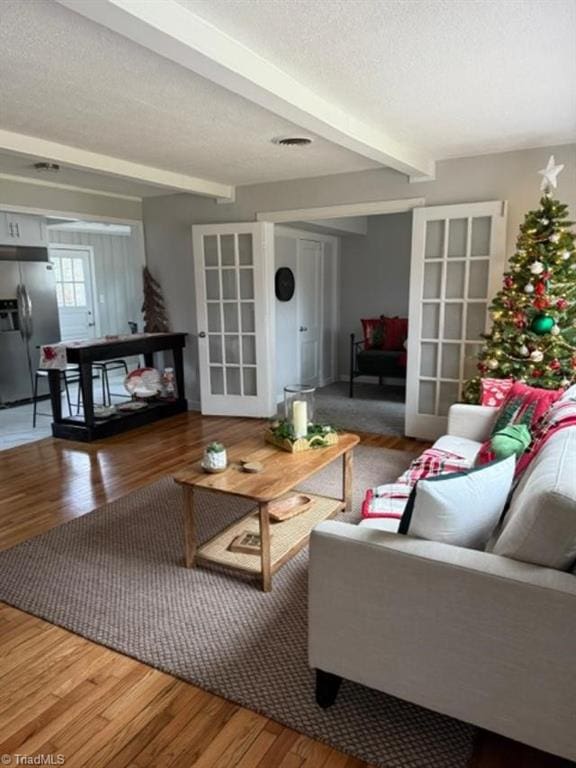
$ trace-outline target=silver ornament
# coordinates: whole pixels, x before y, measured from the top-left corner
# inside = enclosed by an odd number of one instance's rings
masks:
[[[531,283],[529,283],[525,285],[524,290],[525,293],[530,294],[534,293],[534,285]]]
[[[524,357],[527,357],[529,354],[529,350],[527,346],[523,345],[519,348],[519,354]]]
[[[497,369],[499,364],[497,360],[493,359],[488,359],[487,363],[489,369],[493,370]]]
[[[571,252],[568,250],[566,250],[562,252],[562,258],[563,260],[567,260],[570,259],[571,255]]]
[[[553,233],[549,238],[550,242],[554,243],[558,243],[561,237],[561,234],[559,233]]]
[[[554,325],[550,331],[551,335],[556,336],[558,336],[559,335],[561,331],[559,326],[558,325]]]
[[[530,360],[537,363],[542,362],[544,355],[542,351],[537,349],[532,351],[530,355]]]

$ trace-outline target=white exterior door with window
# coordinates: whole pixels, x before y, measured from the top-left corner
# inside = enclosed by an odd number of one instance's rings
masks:
[[[269,223],[240,223],[236,224],[200,225],[192,227],[194,259],[201,400],[201,413],[209,415],[268,417],[275,413],[273,347],[275,328],[274,297],[274,225]]]
[[[489,301],[496,292],[504,269],[505,259],[506,205],[500,201],[414,209],[411,267],[406,414],[405,435],[432,440],[446,431],[448,408],[460,398],[464,382],[476,374],[477,355],[481,345],[481,337],[487,326]]]
[[[92,248],[88,246],[49,246],[49,256],[54,268],[59,314],[62,341],[76,340],[94,338],[97,334],[94,300],[93,271],[92,266],[93,257]]]

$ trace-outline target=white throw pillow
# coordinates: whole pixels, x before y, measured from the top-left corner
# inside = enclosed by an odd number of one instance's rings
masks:
[[[399,532],[425,539],[473,549],[484,549],[503,512],[514,478],[515,456],[503,459],[463,473],[453,473],[419,481],[413,490],[400,524]]]

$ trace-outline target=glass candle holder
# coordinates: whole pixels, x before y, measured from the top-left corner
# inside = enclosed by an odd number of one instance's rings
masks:
[[[315,388],[302,385],[292,385],[284,387],[284,412],[286,421],[293,426],[295,438],[305,437],[308,432],[308,425],[314,423]]]

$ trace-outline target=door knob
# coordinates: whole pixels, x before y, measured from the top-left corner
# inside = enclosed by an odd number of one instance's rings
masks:
[[[307,327],[301,326],[300,325],[299,331],[301,332],[305,332],[309,329]]]
[[[95,326],[95,322],[90,322],[89,324],[88,322],[88,327],[93,327]]]
[[[202,331],[198,333],[198,337],[200,338],[204,338],[206,337],[206,333],[203,331]]]

